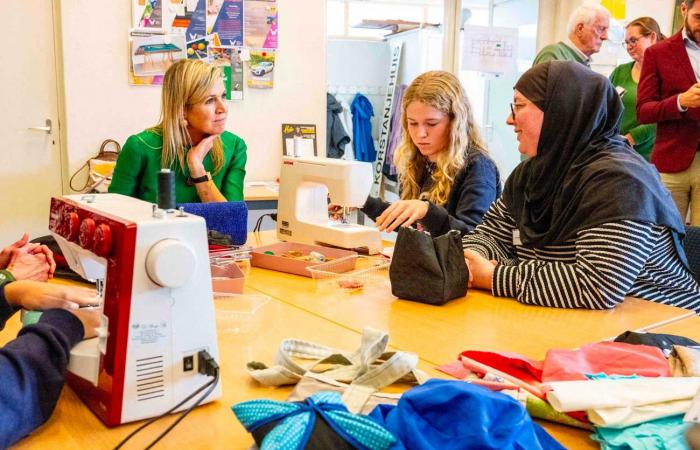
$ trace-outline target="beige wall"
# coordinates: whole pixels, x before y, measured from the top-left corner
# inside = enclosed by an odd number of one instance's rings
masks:
[[[128,55],[127,42],[131,16],[130,0],[61,0],[61,18],[65,95],[66,145],[70,174],[97,151],[103,139],[112,138],[122,142],[130,135],[156,123],[159,115],[160,87],[132,86],[128,84]],[[275,87],[270,90],[246,89],[244,101],[231,102],[228,129],[244,138],[248,145],[248,180],[268,180],[278,177],[282,151],[281,122],[313,123],[317,125],[320,152],[325,151],[326,98],[325,91],[325,0],[280,0],[279,5],[279,47],[275,72]]]

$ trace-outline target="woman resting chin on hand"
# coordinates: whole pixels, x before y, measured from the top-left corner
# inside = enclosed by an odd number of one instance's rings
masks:
[[[174,171],[177,203],[238,201],[243,200],[243,188],[247,155],[246,144],[242,139],[226,130],[228,106],[222,72],[219,68],[194,60],[181,60],[172,65],[166,72],[163,84],[161,110],[161,123],[127,139],[120,153],[110,186],[108,191],[131,196],[155,203],[157,199],[157,175],[161,168],[168,168]]]

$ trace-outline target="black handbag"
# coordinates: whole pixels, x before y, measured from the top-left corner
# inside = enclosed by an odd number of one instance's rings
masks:
[[[401,227],[396,241],[389,272],[393,295],[402,299],[411,300],[434,305],[442,305],[452,299],[461,297],[467,294],[468,270],[463,253],[460,231],[452,230],[440,236],[433,238],[428,233],[408,227]]]

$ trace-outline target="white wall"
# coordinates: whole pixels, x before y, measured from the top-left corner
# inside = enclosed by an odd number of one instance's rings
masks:
[[[160,86],[132,86],[128,84],[128,33],[131,15],[131,0],[61,0],[63,59],[67,137],[65,144],[71,174],[96,152],[104,139],[113,138],[123,143],[128,136],[155,124],[159,115]],[[275,70],[275,87],[270,90],[246,89],[243,101],[231,102],[227,129],[242,137],[248,144],[247,180],[269,180],[278,177],[282,151],[281,124],[287,122],[317,124],[319,153],[323,154],[325,147],[326,109],[325,86],[325,0],[279,0],[279,46]]]

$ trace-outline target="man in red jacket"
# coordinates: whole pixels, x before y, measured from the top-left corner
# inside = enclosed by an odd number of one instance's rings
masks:
[[[646,50],[638,89],[637,116],[640,123],[657,123],[657,135],[650,160],[660,172],[662,181],[670,191],[682,217],[686,218],[690,207],[690,223],[695,226],[700,225],[700,158],[698,154],[700,137],[700,1],[686,0],[679,7],[684,20],[684,26],[680,32]]]

